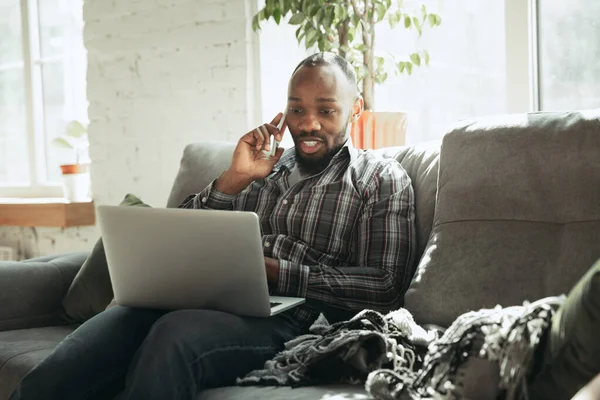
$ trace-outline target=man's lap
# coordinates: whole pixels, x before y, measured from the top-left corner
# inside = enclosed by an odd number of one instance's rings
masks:
[[[73,382],[81,383],[81,390],[100,390],[112,380],[123,378],[129,369],[128,375],[136,375],[135,368],[145,369],[148,373],[151,366],[144,362],[136,364],[136,359],[150,355],[156,358],[156,370],[170,364],[168,358],[179,352],[181,356],[176,360],[179,368],[170,368],[179,374],[183,367],[197,372],[198,389],[233,384],[237,376],[244,375],[252,369],[261,367],[263,362],[283,348],[284,343],[300,333],[300,329],[289,317],[279,316],[268,318],[242,317],[211,310],[180,310],[172,312],[115,306],[97,315],[83,324],[58,345],[54,353],[32,371],[32,377],[24,378],[25,385],[31,389],[38,385],[47,386],[53,382],[58,394],[61,390],[73,390]],[[61,389],[60,380],[66,381]]]

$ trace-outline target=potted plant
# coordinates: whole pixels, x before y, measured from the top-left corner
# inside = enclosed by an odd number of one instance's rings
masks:
[[[420,36],[426,26],[435,27],[441,25],[441,18],[438,14],[429,12],[424,4],[409,7],[405,6],[402,0],[343,0],[336,1],[318,0],[266,0],[265,5],[253,18],[252,25],[254,31],[259,30],[261,21],[272,20],[278,25],[291,14],[287,24],[298,25],[296,36],[299,44],[303,44],[306,49],[318,47],[319,51],[330,51],[341,55],[354,66],[364,102],[365,111],[357,125],[359,132],[363,127],[372,129],[376,119],[374,99],[375,84],[382,84],[387,80],[390,71],[400,74],[411,74],[414,67],[428,65],[430,57],[426,50],[417,51],[399,59],[389,53],[387,56],[375,54],[375,26],[385,21],[393,28],[400,26],[414,31]],[[389,125],[390,113],[385,113],[385,121],[381,121],[383,125]],[[401,124],[405,128],[405,114],[399,113]],[[392,124],[392,128],[398,128],[397,124]],[[363,137],[358,139],[363,139],[366,132],[362,132]]]
[[[89,170],[91,165],[86,159],[84,163],[83,155],[89,146],[87,131],[87,127],[80,122],[75,120],[70,122],[67,126],[64,135],[55,138],[52,142],[56,147],[70,149],[74,155],[74,162],[60,165],[62,175],[64,196],[66,200],[73,202],[81,202],[90,201],[90,191],[91,183]]]

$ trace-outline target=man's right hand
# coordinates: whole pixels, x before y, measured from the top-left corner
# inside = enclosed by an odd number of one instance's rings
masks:
[[[284,150],[282,147],[278,148],[275,155],[267,159],[262,150],[269,151],[272,145],[271,134],[277,141],[281,141],[286,127],[285,121],[280,131],[277,127],[283,117],[283,113],[279,113],[270,123],[266,123],[242,136],[237,145],[233,155],[231,165],[218,179],[214,188],[220,192],[234,195],[239,193],[254,181],[265,177],[270,174],[275,164],[281,156]]]

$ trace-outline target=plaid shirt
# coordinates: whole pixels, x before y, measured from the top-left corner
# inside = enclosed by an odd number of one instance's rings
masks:
[[[370,151],[356,150],[349,139],[343,148],[336,154],[327,168],[322,173],[303,179],[291,188],[287,179],[295,163],[295,152],[293,148],[286,150],[270,175],[254,182],[237,195],[227,195],[213,189],[214,181],[200,193],[186,197],[179,207],[209,209],[249,211],[255,212],[259,216],[264,256],[279,259],[279,278],[276,287],[272,287],[272,294],[306,298],[306,303],[289,311],[292,317],[306,326],[314,321],[320,312],[333,316],[345,314],[344,319],[365,308],[386,312],[399,307],[411,278],[408,269],[412,254],[414,219],[414,195],[409,177],[396,160],[383,158]]]

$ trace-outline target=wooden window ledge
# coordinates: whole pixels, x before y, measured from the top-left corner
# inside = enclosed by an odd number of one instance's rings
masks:
[[[95,210],[93,201],[78,203],[71,203],[61,198],[0,198],[0,226],[48,227],[65,227],[86,226],[95,225]]]

